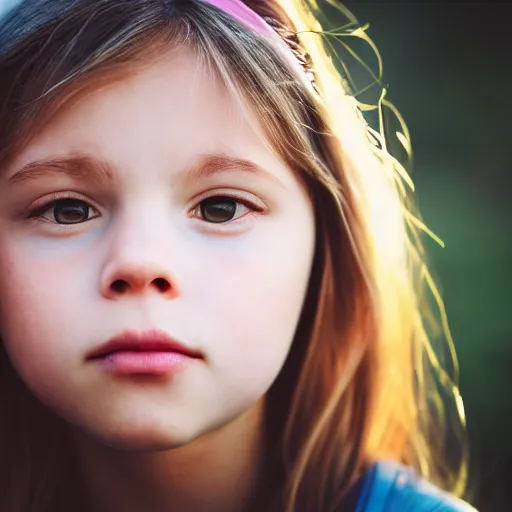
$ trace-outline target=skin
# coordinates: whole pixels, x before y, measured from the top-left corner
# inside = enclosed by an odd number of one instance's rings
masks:
[[[212,75],[201,69],[191,50],[180,50],[120,81],[102,88],[59,112],[0,175],[0,320],[2,340],[17,372],[37,397],[72,426],[74,444],[92,510],[240,510],[247,501],[258,472],[264,396],[279,373],[292,344],[310,275],[315,239],[313,209],[306,191],[294,173],[265,145],[258,121],[230,97]],[[162,376],[115,376],[87,355],[123,330],[144,331],[157,327],[202,355],[177,372]],[[86,175],[58,172],[46,166],[22,180],[20,173],[31,162],[79,155],[89,160]],[[235,218],[220,224],[207,221],[197,206],[207,197],[232,195],[238,202]],[[92,207],[76,224],[58,224],[53,206],[41,212],[43,204],[69,197],[84,201]],[[194,172],[210,156],[248,160],[262,169],[258,173],[216,158],[203,173]],[[29,217],[37,209],[40,217]]]

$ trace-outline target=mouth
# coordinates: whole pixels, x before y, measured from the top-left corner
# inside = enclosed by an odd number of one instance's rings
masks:
[[[185,368],[188,364],[196,360],[205,359],[201,353],[188,347],[172,338],[166,332],[156,330],[142,332],[132,331],[125,331],[109,340],[104,344],[94,350],[86,356],[87,361],[100,363],[102,367],[112,373],[120,375],[159,375],[173,373]]]

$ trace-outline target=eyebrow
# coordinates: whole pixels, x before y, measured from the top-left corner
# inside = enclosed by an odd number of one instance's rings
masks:
[[[106,161],[97,159],[87,155],[77,154],[73,155],[36,160],[25,165],[8,179],[9,185],[15,185],[38,179],[49,174],[62,174],[76,179],[87,180],[102,184],[114,181],[114,176],[113,165]]]
[[[114,165],[106,160],[82,154],[69,155],[32,161],[25,165],[8,179],[9,185],[14,185],[28,182],[50,174],[62,174],[75,179],[92,181],[99,184],[112,183],[115,176]],[[203,155],[193,167],[179,174],[186,180],[194,181],[209,177],[222,172],[244,172],[272,180],[280,186],[285,186],[279,178],[254,162],[246,159],[232,157],[219,154]]]
[[[218,155],[205,155],[188,171],[184,173],[186,179],[193,180],[204,178],[214,175],[221,172],[245,172],[271,180],[277,184],[284,187],[284,185],[279,178],[261,166],[252,161],[246,159],[230,157],[225,155]]]

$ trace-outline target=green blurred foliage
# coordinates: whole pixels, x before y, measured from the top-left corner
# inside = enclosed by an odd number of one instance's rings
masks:
[[[379,49],[384,65],[384,84],[388,90],[388,97],[399,109],[410,129],[414,154],[413,178],[417,188],[417,201],[426,224],[447,244],[443,249],[431,242],[426,245],[444,298],[460,364],[462,394],[465,402],[472,454],[470,496],[482,512],[503,512],[511,510],[512,490],[506,475],[512,462],[512,304],[509,294],[512,289],[512,229],[512,203],[509,198],[512,182],[512,162],[506,124],[512,116],[512,106],[507,98],[512,82],[512,72],[507,51],[507,2],[468,2],[374,1],[361,0],[344,2],[362,24],[369,23],[368,33]]]

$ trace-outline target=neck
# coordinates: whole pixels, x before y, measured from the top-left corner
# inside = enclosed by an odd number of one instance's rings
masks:
[[[259,404],[231,423],[188,444],[171,450],[154,452],[133,452],[117,450],[101,444],[79,433],[74,434],[74,445],[84,498],[88,505],[85,510],[133,512],[143,510],[154,512],[168,512],[178,510],[197,512],[216,510],[224,512],[236,512],[249,509],[259,480],[264,450],[263,405]]]

